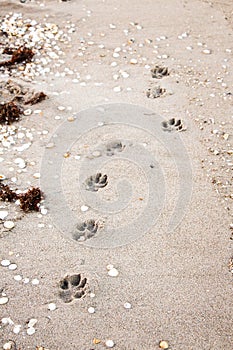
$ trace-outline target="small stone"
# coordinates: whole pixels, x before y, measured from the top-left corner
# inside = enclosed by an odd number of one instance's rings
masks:
[[[4,267],[6,267],[10,265],[10,261],[6,259],[5,259],[1,261],[1,265]]]
[[[101,152],[99,151],[93,151],[92,154],[92,156],[96,158],[101,156]]]
[[[124,308],[127,309],[131,309],[131,307],[132,307],[130,303],[126,302],[124,305]]]
[[[95,297],[95,293],[90,293],[90,297],[93,298]]]
[[[110,340],[110,339],[105,342],[105,343],[108,348],[113,348],[115,344],[113,341],[114,340]]]
[[[8,267],[9,270],[16,270],[17,269],[17,265],[15,264],[10,264]]]
[[[101,343],[101,340],[96,338],[93,339],[93,344],[97,344]]]
[[[15,225],[13,221],[6,221],[4,222],[4,226],[6,229],[10,229],[9,230],[14,228]]]
[[[0,297],[0,305],[4,305],[5,304],[9,301],[8,297],[4,296],[2,297]]]
[[[169,347],[168,342],[166,341],[160,341],[159,346],[161,349],[168,349]]]
[[[23,284],[28,284],[30,280],[28,279],[30,278],[24,278],[23,282],[25,283]]]
[[[40,177],[40,173],[34,173],[33,176],[34,178],[39,179]]]
[[[4,344],[3,347],[4,350],[11,350],[13,345],[13,343],[12,342],[8,342]]]
[[[113,268],[108,271],[108,275],[112,277],[117,277],[119,274],[118,270],[114,268]]]
[[[49,304],[48,305],[48,310],[53,311],[56,309],[56,304],[55,303],[51,303]]]
[[[65,109],[65,107],[63,106],[58,106],[58,110],[60,111],[64,111]]]
[[[95,311],[94,307],[89,307],[88,310],[89,313],[91,314],[95,313]]]
[[[27,334],[29,335],[33,335],[35,332],[35,328],[31,327],[27,329]]]
[[[84,212],[85,212],[90,208],[88,206],[84,205],[81,206],[81,211]]]
[[[32,110],[31,109],[28,109],[24,110],[23,114],[26,116],[28,116],[32,114]]]

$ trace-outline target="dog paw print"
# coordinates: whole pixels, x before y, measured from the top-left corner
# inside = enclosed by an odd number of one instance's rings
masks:
[[[122,143],[121,141],[113,141],[109,143],[106,146],[106,155],[109,156],[114,156],[117,152],[121,152],[123,151],[125,147]]]
[[[163,121],[162,124],[163,130],[166,131],[170,132],[173,131],[179,131],[183,130],[184,131],[185,129],[182,123],[181,119],[177,119],[177,120],[174,118],[172,118],[167,121]]]
[[[164,76],[168,76],[169,75],[168,68],[166,67],[161,67],[157,65],[152,69],[151,70],[152,78],[160,79],[164,77]]]
[[[147,89],[149,90],[146,91],[146,96],[149,98],[157,98],[165,94],[166,90],[167,89],[162,88],[158,85],[159,86],[155,86]]]
[[[88,178],[85,183],[86,186],[86,190],[93,191],[91,192],[96,192],[100,189],[106,187],[108,183],[107,179],[107,175],[106,174],[102,175],[101,173],[97,173],[96,175],[93,175]]]
[[[77,241],[81,242],[91,238],[97,233],[98,229],[98,223],[94,220],[91,219],[79,224],[76,227],[76,229],[73,235],[73,239],[74,239]]]
[[[66,303],[69,303],[76,299],[80,299],[84,297],[86,295],[87,289],[87,278],[83,277],[82,274],[73,274],[75,275],[67,276],[60,281],[59,286],[59,295],[62,300]]]

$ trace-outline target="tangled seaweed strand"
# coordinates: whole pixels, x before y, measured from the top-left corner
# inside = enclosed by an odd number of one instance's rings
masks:
[[[0,124],[5,124],[9,125],[16,121],[17,121],[20,119],[20,115],[22,112],[22,111],[13,101],[2,104],[0,104]]]
[[[39,204],[42,199],[43,196],[41,190],[38,188],[33,188],[31,189],[30,189],[25,193],[20,194],[19,193],[18,198],[20,202],[20,207],[24,212],[33,211],[39,211]]]

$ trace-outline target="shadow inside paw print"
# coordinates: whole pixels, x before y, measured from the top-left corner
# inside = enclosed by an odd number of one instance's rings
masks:
[[[92,191],[93,192],[97,192],[100,188],[104,188],[108,183],[107,179],[107,175],[102,175],[101,173],[97,173],[96,175],[91,176],[87,179],[85,183],[86,185],[86,190]]]
[[[106,155],[108,156],[112,156],[116,154],[117,152],[121,152],[123,151],[125,147],[122,143],[121,141],[113,141],[109,143],[106,146]]]
[[[162,122],[162,126],[164,131],[170,131],[168,132],[174,131],[178,131],[185,130],[181,120],[179,119],[172,118],[172,119],[167,120],[169,121],[164,121]]]
[[[159,85],[151,88],[148,88],[147,93],[146,91],[146,96],[149,98],[157,98],[163,95],[164,93],[165,95],[166,89],[162,88]]]
[[[77,225],[75,233],[73,235],[73,239],[75,239],[77,241],[81,242],[91,238],[97,233],[98,229],[98,223],[94,220],[91,219]]]
[[[87,279],[85,278],[80,274],[73,274],[75,275],[67,276],[60,281],[59,286],[59,295],[62,300],[66,303],[68,303],[76,299],[78,299],[82,298],[86,295],[87,289]]]
[[[157,65],[152,69],[151,70],[152,78],[160,79],[164,77],[164,76],[168,76],[169,75],[168,68],[166,67],[161,67]]]

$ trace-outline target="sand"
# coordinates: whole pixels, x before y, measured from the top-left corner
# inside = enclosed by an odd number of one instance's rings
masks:
[[[1,307],[0,347],[13,339],[16,349],[35,349],[40,346],[49,349],[106,349],[106,340],[113,340],[115,349],[159,349],[160,340],[167,341],[171,350],[190,349],[232,349],[232,275],[229,271],[228,262],[232,255],[231,235],[232,211],[232,76],[232,2],[184,1],[171,0],[165,1],[65,1],[2,1],[0,9],[1,18],[13,11],[40,23],[53,22],[71,38],[52,44],[58,56],[45,65],[40,62],[42,69],[30,82],[17,69],[10,77],[1,72],[1,80],[13,79],[24,86],[46,93],[49,99],[29,107],[34,112],[14,124],[13,144],[8,147],[1,144],[1,172],[12,187],[24,190],[32,186],[40,186],[45,195],[42,213],[23,213],[16,204],[1,202],[1,209],[9,212],[7,219],[16,224],[12,230],[5,229],[1,220],[1,237],[0,260],[7,260],[17,265],[16,271],[1,265],[1,292],[10,300]],[[157,64],[168,69],[169,75],[158,79],[152,78],[150,70]],[[99,172],[108,178],[103,187],[96,181],[88,191],[86,183]],[[147,97],[147,91],[158,85],[164,90],[164,94],[155,98]],[[48,58],[49,49],[43,48],[36,52],[35,59]],[[19,157],[26,161],[26,166],[22,171],[14,161]],[[181,131],[171,125],[180,120],[183,126]],[[17,148],[26,143],[29,147],[22,151]],[[92,237],[83,241],[83,233]],[[125,308],[125,303],[130,303],[131,308]]]

